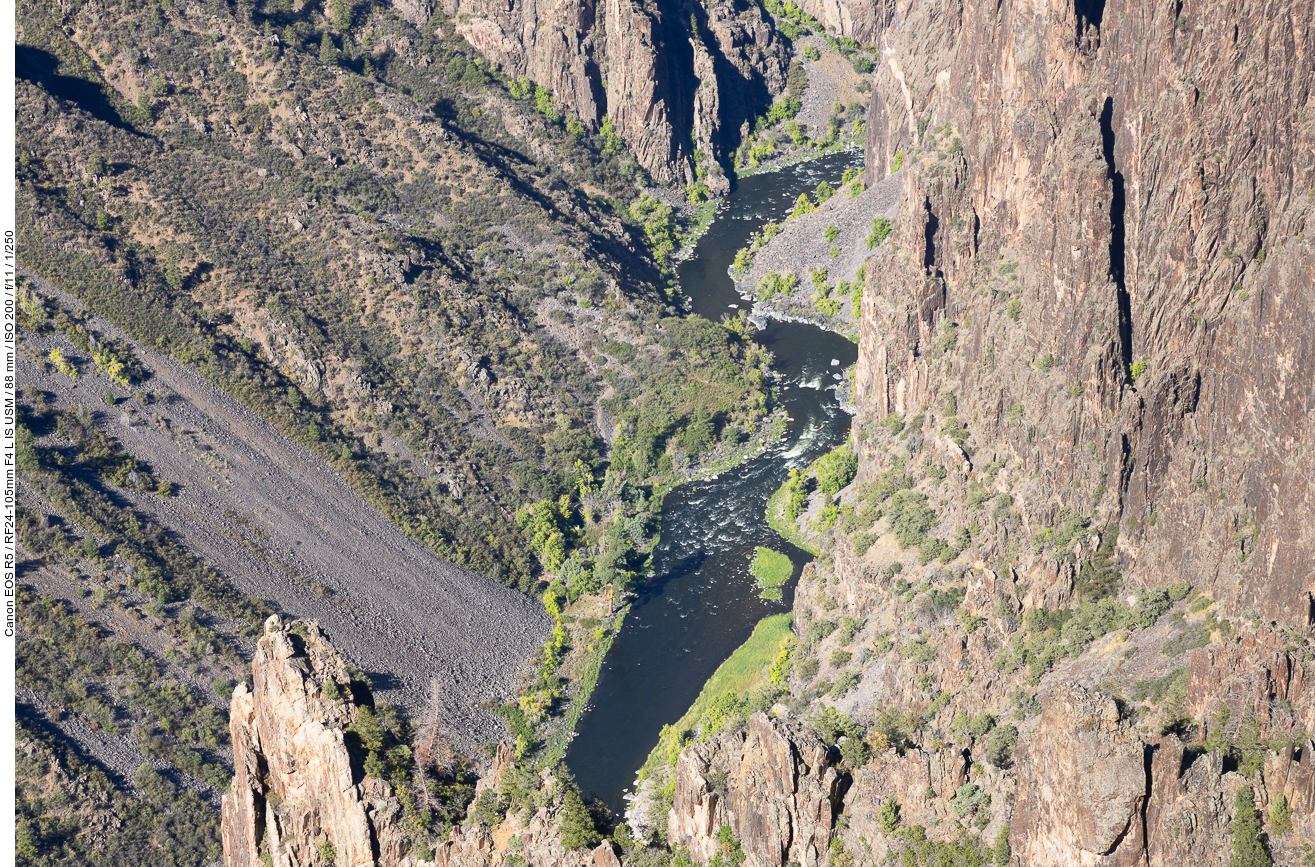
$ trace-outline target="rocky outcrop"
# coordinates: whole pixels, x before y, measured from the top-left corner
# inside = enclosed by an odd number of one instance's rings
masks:
[[[358,715],[348,667],[314,621],[294,634],[276,614],[267,620],[252,663],[252,686],[238,685],[231,703],[230,724],[234,754],[234,780],[222,803],[222,831],[225,867],[259,867],[268,856],[274,865],[319,865],[330,861],[338,865],[414,865],[400,823],[402,811],[387,782],[364,777],[359,759],[346,744],[343,731]],[[340,695],[336,700],[325,695],[326,685],[332,683]]]
[[[723,734],[705,743],[690,746],[680,756],[675,771],[675,794],[668,820],[668,838],[673,846],[683,846],[703,864],[721,849],[716,833],[726,825],[742,844],[748,867],[776,867],[790,861],[806,867],[824,865],[835,820],[848,779],[835,766],[828,747],[805,730],[754,713],[744,732]]]
[[[443,11],[455,21],[455,28],[470,44],[513,77],[525,77],[548,88],[557,102],[590,129],[597,129],[606,114],[643,168],[659,182],[691,184],[701,172],[714,192],[724,192],[729,186],[721,165],[739,143],[745,125],[784,89],[789,52],[768,17],[756,4],[742,9],[727,0],[706,0],[672,5],[634,0],[565,0],[517,3],[486,0],[444,0]]]
[[[1079,689],[1066,689],[1051,697],[1032,736],[1019,752],[1019,782],[1014,817],[1016,831],[1013,849],[1032,864],[1053,864],[1086,860],[1120,850],[1120,863],[1140,863],[1144,846],[1142,818],[1150,788],[1147,749],[1123,719],[1113,699]]]
[[[816,19],[831,33],[851,38],[863,46],[875,46],[881,31],[895,15],[896,7],[894,0],[799,0],[798,5],[802,10]]]

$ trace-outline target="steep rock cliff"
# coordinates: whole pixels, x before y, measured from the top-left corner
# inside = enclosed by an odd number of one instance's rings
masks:
[[[278,615],[269,617],[252,663],[253,686],[239,685],[233,696],[230,719],[234,757],[234,780],[223,800],[222,825],[225,867],[257,867],[266,856],[276,865],[307,865],[331,862],[340,865],[413,865],[400,825],[401,810],[387,782],[363,776],[359,758],[347,745],[343,730],[356,719],[360,705],[353,699],[351,677],[345,662],[313,621],[299,635],[287,630]],[[324,691],[331,682],[343,697],[330,699]]]
[[[999,459],[1041,483],[1017,500],[1029,524],[1048,523],[1061,506],[1120,526],[1119,549],[1126,577],[1146,586],[1184,578],[1228,607],[1304,632],[1312,625],[1311,524],[1315,450],[1311,384],[1315,379],[1315,254],[1306,235],[1315,183],[1315,124],[1311,124],[1315,27],[1310,2],[1234,4],[1221,28],[1216,7],[1081,4],[1082,16],[1067,4],[961,4],[915,2],[893,28],[877,74],[869,146],[869,171],[890,165],[901,150],[910,164],[893,256],[870,270],[857,389],[865,419],[941,405],[950,391],[977,447],[977,466]],[[932,361],[945,328],[963,328],[955,349]]]
[[[444,0],[443,11],[455,21],[455,30],[511,76],[528,78],[550,89],[555,100],[590,129],[596,129],[606,114],[641,166],[660,182],[693,183],[701,160],[709,187],[720,194],[729,187],[721,165],[738,144],[745,125],[784,89],[790,52],[768,17],[756,3],[742,8],[725,0],[705,0],[672,5],[632,0],[560,0],[541,3],[482,0]]]
[[[1238,834],[1234,796],[1250,786],[1277,863],[1289,862],[1315,835],[1310,809],[1315,721],[1313,598],[1315,439],[1315,256],[1308,237],[1315,210],[1315,7],[1310,2],[1205,4],[905,2],[883,24],[868,127],[869,182],[900,168],[901,206],[892,237],[867,262],[856,379],[858,478],[840,497],[837,529],[808,529],[823,550],[795,595],[797,649],[784,713],[806,719],[832,705],[868,730],[874,754],[850,768],[829,846],[872,863],[927,838],[997,850],[1017,865],[1226,864]],[[672,831],[696,819],[703,786],[680,759]],[[689,747],[710,768],[737,746]],[[921,529],[896,531],[892,515],[908,504]],[[898,827],[928,835],[889,831],[886,802],[898,803]],[[764,816],[789,801],[765,795]],[[1111,619],[1082,634],[1093,611]],[[819,3],[806,8],[835,28]]]
[[[829,842],[847,779],[835,766],[828,747],[802,728],[775,721],[760,713],[752,715],[744,732],[723,734],[708,742],[690,747],[681,754],[675,772],[675,799],[668,818],[668,838],[673,846],[683,846],[698,860],[705,863],[721,850],[717,834],[726,825],[741,842],[748,867],[765,867],[793,862],[806,867],[825,865]]]

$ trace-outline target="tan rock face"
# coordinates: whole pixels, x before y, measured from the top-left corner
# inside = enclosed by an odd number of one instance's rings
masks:
[[[1018,832],[1014,847],[1034,864],[1096,863],[1092,856],[1109,855],[1117,846],[1124,852],[1141,850],[1142,812],[1150,784],[1144,745],[1121,718],[1114,700],[1075,688],[1061,691],[1049,699],[1037,729],[1019,753],[1019,783],[1015,813]]]
[[[876,45],[881,31],[892,19],[896,10],[895,0],[801,0],[797,5],[805,12],[817,19],[829,32],[851,38],[864,46]]]
[[[314,622],[307,623],[303,636],[287,632],[279,616],[269,618],[252,663],[253,688],[240,685],[234,693],[230,714],[235,769],[231,791],[223,797],[222,834],[226,867],[258,867],[264,854],[272,856],[274,865],[320,865],[325,843],[332,845],[336,865],[399,865],[412,863],[398,823],[401,811],[387,783],[365,779],[344,741],[344,728],[356,717],[357,705],[349,698],[333,700],[324,697],[323,684],[332,679],[345,696],[350,696],[350,676],[345,663]]]
[[[726,0],[709,0],[683,7],[633,0],[549,0],[514,3],[503,0],[444,0],[443,11],[456,20],[456,29],[471,45],[514,77],[524,76],[550,89],[555,100],[590,129],[596,129],[606,114],[643,168],[658,181],[687,184],[695,181],[695,154],[705,154],[708,185],[716,192],[725,192],[729,185],[719,163],[737,144],[742,124],[761,111],[784,89],[789,52],[769,20],[755,4],[743,9]]]
[[[807,867],[824,864],[845,781],[828,759],[828,748],[807,732],[757,713],[750,718],[746,732],[721,735],[706,743],[693,745],[681,754],[675,772],[675,798],[668,819],[668,837],[673,846],[683,846],[704,863],[718,851],[717,830],[724,825],[729,826],[744,848],[747,864],[756,867],[778,867],[790,860]]]

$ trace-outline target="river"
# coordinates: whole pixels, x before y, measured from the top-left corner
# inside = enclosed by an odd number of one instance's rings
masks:
[[[618,815],[625,810],[624,796],[666,724],[674,723],[690,707],[711,674],[749,636],[759,619],[791,608],[794,583],[810,555],[779,538],[765,523],[765,503],[794,467],[803,467],[844,441],[851,426],[834,393],[838,373],[857,360],[857,346],[840,336],[807,324],[772,321],[753,338],[775,355],[775,369],[783,376],[781,401],[792,420],[781,443],[763,455],[712,480],[682,486],[667,496],[663,507],[661,539],[653,558],[654,576],[642,586],[605,663],[589,709],[582,718],[565,760],[583,792],[603,799]],[[715,321],[747,303],[738,296],[728,272],[736,251],[747,244],[751,233],[770,220],[784,218],[801,192],[811,191],[823,179],[837,187],[845,168],[862,168],[862,154],[850,152],[744,179],[726,199],[712,225],[679,270],[680,281],[696,312]],[[758,544],[787,553],[796,569],[780,603],[761,600],[748,566]]]

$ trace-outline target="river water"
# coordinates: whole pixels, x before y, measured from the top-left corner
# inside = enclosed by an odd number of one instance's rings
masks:
[[[663,507],[661,541],[654,555],[654,575],[643,586],[606,661],[589,709],[581,719],[566,760],[584,794],[600,797],[618,814],[625,810],[624,796],[666,724],[674,723],[691,706],[711,673],[748,637],[759,619],[791,608],[794,582],[811,555],[782,540],[765,524],[765,503],[794,467],[803,467],[846,439],[851,419],[840,408],[834,390],[840,372],[857,360],[857,347],[842,337],[807,324],[772,321],[753,338],[775,355],[775,368],[782,376],[781,401],[792,419],[782,442],[773,450],[715,479],[683,486],[667,496]],[[715,321],[747,304],[736,292],[728,271],[735,254],[759,226],[788,214],[797,196],[825,180],[837,187],[845,168],[863,166],[861,153],[844,153],[741,181],[678,274],[696,312]],[[781,603],[762,601],[748,567],[758,544],[787,553],[796,567]]]

